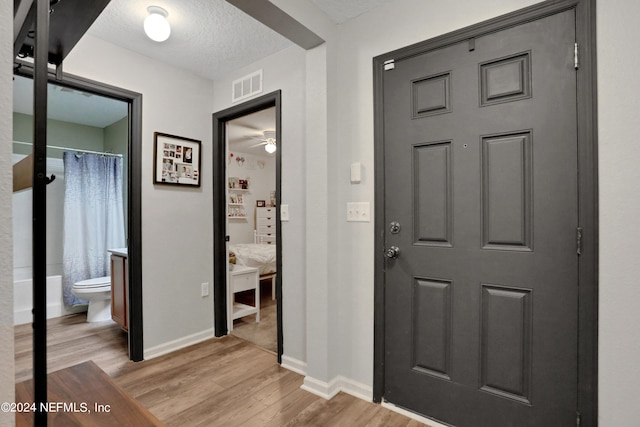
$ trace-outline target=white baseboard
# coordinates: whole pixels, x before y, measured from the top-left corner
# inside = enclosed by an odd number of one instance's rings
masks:
[[[14,325],[18,325],[30,323],[33,321],[33,317],[32,310],[33,309],[30,308],[26,309],[14,311]]]
[[[413,412],[406,410],[395,405],[391,403],[383,401],[381,404],[381,406],[390,410],[427,425],[430,427],[453,427],[449,425],[442,424],[429,418],[421,416]]]
[[[353,396],[369,402],[373,401],[373,392],[372,387],[362,383],[340,376],[338,378],[340,382],[340,389],[344,392]]]
[[[328,400],[332,398],[340,392],[344,392],[360,399],[368,401],[373,401],[373,395],[372,388],[365,384],[341,376],[337,376],[327,383],[308,376],[307,375],[301,388]]]
[[[303,376],[306,376],[306,370],[307,366],[306,362],[303,362],[297,359],[284,355],[283,354],[281,366],[286,369],[290,370]]]
[[[212,338],[215,336],[214,329],[212,328],[200,332],[165,343],[144,350],[144,359],[146,360],[161,356],[169,353],[201,342]]]
[[[329,383],[307,376],[306,376],[303,383],[301,387],[304,390],[314,394],[325,399],[329,400],[341,391],[339,386],[337,377],[328,382]]]
[[[304,390],[328,400],[332,398],[340,392],[344,392],[353,396],[369,402],[373,401],[373,391],[371,386],[340,376],[335,377],[331,381],[325,382],[305,375],[304,381],[301,387]],[[382,401],[381,406],[390,410],[396,412],[427,425],[431,427],[451,427],[399,407],[391,403]],[[283,367],[285,358],[283,355]]]

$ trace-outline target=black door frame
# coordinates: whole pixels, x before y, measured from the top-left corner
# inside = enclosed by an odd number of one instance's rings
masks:
[[[282,314],[282,244],[280,207],[281,201],[281,157],[282,149],[281,126],[281,91],[278,90],[213,114],[213,186],[214,266],[214,318],[215,336],[220,337],[228,334],[227,319],[227,269],[221,267],[227,265],[226,252],[226,238],[227,234],[226,223],[226,123],[234,119],[272,107],[276,109],[276,139],[278,143],[278,148],[276,152],[276,221],[278,225],[276,229],[276,272],[277,328],[277,353],[278,363],[282,363],[283,345]]]
[[[143,340],[142,267],[141,199],[142,129],[142,94],[81,77],[66,73],[58,77],[52,72],[48,73],[48,82],[54,84],[122,101],[128,104],[129,139],[128,146],[128,221],[129,301],[128,334],[129,359],[135,362],[143,360],[144,354]],[[34,78],[34,67],[30,64],[22,62],[14,70],[14,74],[30,78]]]
[[[384,250],[386,223],[383,197],[385,188],[384,163],[384,130],[383,126],[384,110],[383,81],[386,61],[405,59],[494,32],[568,10],[576,10],[576,41],[579,47],[579,67],[577,71],[578,145],[578,168],[579,226],[582,230],[582,249],[579,257],[578,388],[577,412],[583,426],[596,426],[597,422],[598,302],[598,252],[597,145],[597,118],[595,16],[595,0],[549,0],[520,10],[428,40],[378,56],[373,60],[374,85],[375,190],[379,198],[375,206],[375,236],[374,357],[374,371],[373,394],[374,402],[381,402],[384,397],[385,378],[384,373],[385,353],[384,332],[385,318],[384,307],[385,299]]]

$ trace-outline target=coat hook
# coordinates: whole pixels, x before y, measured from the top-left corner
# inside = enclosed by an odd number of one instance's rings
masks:
[[[52,173],[51,177],[45,177],[46,185],[47,185],[53,182],[56,178],[57,177],[53,174]]]

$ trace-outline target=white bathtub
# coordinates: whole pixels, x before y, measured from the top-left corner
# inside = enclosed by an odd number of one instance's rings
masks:
[[[29,323],[33,321],[32,312],[32,279],[14,281],[14,325]],[[47,318],[54,318],[80,311],[76,309],[72,311],[66,309],[63,303],[62,280],[61,275],[47,277]],[[86,305],[84,309],[86,312]]]

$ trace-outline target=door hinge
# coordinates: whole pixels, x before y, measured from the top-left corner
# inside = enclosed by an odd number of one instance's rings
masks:
[[[392,70],[395,68],[395,61],[396,60],[392,59],[384,62],[384,69],[385,71]]]
[[[581,426],[581,416],[580,412],[577,412],[576,415],[576,426],[579,427]]]
[[[579,47],[578,43],[574,43],[574,67],[576,70],[579,69]]]
[[[581,255],[582,253],[582,229],[581,227],[577,227],[576,230],[576,249],[577,255]]]

